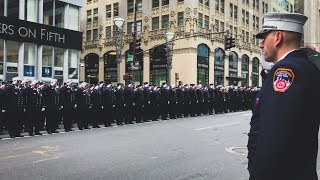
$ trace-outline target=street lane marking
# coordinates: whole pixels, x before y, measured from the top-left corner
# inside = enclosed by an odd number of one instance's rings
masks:
[[[200,130],[210,129],[220,127],[227,126],[231,125],[240,124],[240,122],[237,122],[233,123],[223,124],[219,125],[206,127],[194,129],[195,130],[197,131]]]

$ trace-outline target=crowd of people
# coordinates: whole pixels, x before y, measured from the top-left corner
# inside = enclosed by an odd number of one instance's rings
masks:
[[[63,124],[64,131],[73,131],[72,127],[76,123],[79,130],[87,129],[91,126],[98,129],[99,125],[110,126],[114,123],[118,125],[137,123],[186,117],[191,117],[221,113],[232,112],[251,109],[253,105],[255,97],[259,89],[258,87],[245,87],[213,85],[206,86],[191,84],[190,85],[168,86],[165,82],[160,86],[150,85],[146,82],[142,85],[134,86],[130,83],[126,85],[120,83],[116,86],[107,83],[101,82],[95,85],[82,82],[77,86],[70,80],[60,86],[57,80],[52,80],[50,84],[43,83],[36,81],[20,80],[14,77],[12,83],[2,83],[0,90],[0,107],[1,111],[0,120],[0,131],[7,130],[11,138],[22,137],[21,132],[28,132],[30,136],[37,135],[41,135],[40,130],[46,130],[48,134],[58,133],[59,124]]]

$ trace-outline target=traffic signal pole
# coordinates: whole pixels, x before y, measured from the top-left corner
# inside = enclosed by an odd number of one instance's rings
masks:
[[[132,81],[131,76],[132,78],[131,74],[131,70],[132,72],[133,65],[136,61],[136,50],[137,46],[136,48],[137,38],[137,22],[136,24],[137,18],[137,0],[134,0],[134,13],[133,30],[132,34],[133,38],[133,42],[132,57],[132,61],[129,63],[130,65],[129,69],[128,67],[129,79],[129,83],[133,82]]]

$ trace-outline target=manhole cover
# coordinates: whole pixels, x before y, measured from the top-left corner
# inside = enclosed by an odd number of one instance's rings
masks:
[[[235,154],[243,155],[247,155],[248,153],[248,151],[246,147],[229,147],[225,149],[227,152]]]

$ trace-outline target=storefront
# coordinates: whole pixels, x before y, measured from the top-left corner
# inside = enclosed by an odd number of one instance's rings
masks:
[[[77,83],[79,78],[79,68],[80,52],[82,48],[82,34],[79,30],[79,17],[81,3],[73,3],[66,0],[62,1],[54,0],[46,0],[40,1],[34,0],[18,1],[0,0],[0,20],[1,24],[0,33],[0,79],[4,80],[11,81],[12,77],[26,78],[31,80],[36,79],[42,81],[49,82],[53,78],[57,78],[61,84],[68,79],[72,79]]]

